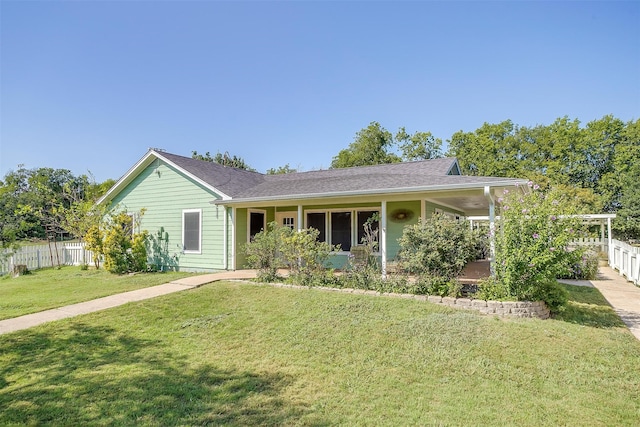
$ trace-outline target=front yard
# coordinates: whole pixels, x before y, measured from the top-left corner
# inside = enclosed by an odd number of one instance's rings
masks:
[[[165,283],[190,275],[189,273],[174,272],[127,275],[115,275],[102,270],[89,269],[84,271],[76,267],[67,266],[60,269],[51,268],[36,270],[18,278],[12,278],[8,275],[0,277],[0,320],[19,316],[124,292]]]
[[[220,282],[199,288],[0,336],[0,424],[185,425],[585,425],[636,425],[640,415],[640,343],[627,331],[596,289],[567,286],[571,298],[567,310],[554,320],[506,320],[410,300],[335,293],[311,289],[298,290],[232,282]]]

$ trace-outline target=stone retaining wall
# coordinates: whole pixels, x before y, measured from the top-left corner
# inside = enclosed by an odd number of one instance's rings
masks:
[[[428,296],[427,300],[432,303],[450,306],[450,307],[475,310],[485,314],[490,314],[508,317],[520,317],[531,318],[548,319],[551,313],[543,301],[534,302],[528,301],[491,301],[477,300],[465,298],[457,298],[433,296]]]
[[[531,318],[548,319],[551,313],[543,301],[529,302],[531,301],[492,301],[478,300],[466,298],[458,298],[409,294],[383,293],[372,290],[353,289],[345,288],[313,287],[313,289],[317,289],[329,291],[376,296],[382,296],[411,299],[415,299],[421,301],[427,301],[435,304],[444,305],[454,308],[473,310],[486,314],[517,318]],[[270,286],[303,289],[309,289],[309,287],[277,283],[274,283]]]

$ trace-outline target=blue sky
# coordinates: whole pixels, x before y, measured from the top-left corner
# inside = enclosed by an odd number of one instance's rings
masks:
[[[19,166],[65,168],[78,175],[91,171],[98,181],[122,176],[151,146],[190,157],[192,150],[235,154],[260,171],[288,164],[303,171],[329,167],[332,157],[352,142],[356,132],[376,120],[393,133],[402,125],[410,132],[429,131],[446,141],[456,130],[473,131],[485,122],[494,123],[509,119],[522,126],[548,124],[565,115],[585,123],[610,114],[625,121],[640,119],[640,2],[546,2],[321,2],[113,1],[1,1],[0,6],[0,177]]]

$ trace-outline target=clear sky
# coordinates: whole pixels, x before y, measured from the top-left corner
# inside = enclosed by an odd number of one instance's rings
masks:
[[[485,122],[494,123],[509,119],[522,126],[546,125],[563,116],[586,123],[610,114],[624,121],[640,119],[640,1],[439,2],[295,1],[228,2],[210,1],[0,1],[0,120],[0,178],[23,163],[27,168],[47,167],[70,169],[76,176],[91,171],[99,182],[120,177],[152,146],[189,157],[194,149],[201,153],[230,152],[260,171],[287,164],[302,171],[329,167],[333,156],[352,142],[356,132],[376,120],[393,133],[402,125],[410,132],[429,131],[446,141],[455,131],[474,131]]]

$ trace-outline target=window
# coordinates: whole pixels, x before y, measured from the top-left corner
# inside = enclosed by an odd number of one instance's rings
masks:
[[[296,213],[288,212],[276,212],[276,217],[278,224],[282,226],[287,227],[293,230],[297,230],[297,217]]]
[[[313,228],[319,231],[318,241],[322,242],[326,242],[326,215],[323,211],[318,213],[307,213],[307,228]]]
[[[201,211],[200,209],[193,210],[183,210],[183,249],[185,253],[201,253]]]
[[[357,211],[357,221],[356,225],[357,229],[357,244],[362,244],[365,236],[365,230],[364,226],[368,219],[379,214],[378,211]],[[379,241],[379,224],[378,220],[372,222],[371,227],[372,231],[376,231],[375,238],[375,242]]]
[[[341,251],[350,251],[352,242],[351,235],[352,237],[351,229],[351,212],[331,212],[331,245],[340,245]]]
[[[337,211],[315,212],[307,212],[306,217],[306,227],[319,230],[318,240],[327,242],[333,245],[340,245],[341,251],[350,251],[352,246],[361,244],[364,236],[364,225],[367,220],[374,215],[379,214],[379,210],[351,210],[347,211],[341,210]],[[373,225],[374,230],[378,228],[377,220]]]
[[[265,229],[265,213],[262,211],[249,211],[249,242],[253,239],[255,235],[259,233]]]

